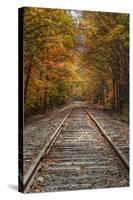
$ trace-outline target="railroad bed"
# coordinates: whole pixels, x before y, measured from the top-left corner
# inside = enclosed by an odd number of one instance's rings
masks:
[[[71,109],[71,106],[66,106],[62,109],[61,109],[53,115],[51,117],[45,118],[42,119],[32,125],[29,126],[24,129],[23,138],[23,147],[22,151],[23,153],[23,169],[24,175],[26,175],[30,169],[31,165],[34,164],[35,160],[39,153],[43,148],[45,146],[49,143],[49,141],[52,135],[57,128],[60,124],[61,123],[63,118],[68,114]]]
[[[81,106],[76,106],[78,107],[74,107],[62,125],[58,136],[50,148],[47,155],[45,155],[39,164],[39,167],[34,174],[31,181],[27,188],[26,192],[46,192],[51,191],[74,190],[82,189],[101,188],[114,187],[129,186],[129,173],[127,167],[117,154],[98,128],[95,123],[87,113]]]
[[[121,152],[124,156],[128,163],[129,163],[129,128],[127,124],[114,119],[115,118],[112,118],[105,112],[99,110],[89,109],[86,105],[86,110],[88,110],[91,115],[97,120],[100,125],[104,130],[109,137],[110,137],[113,142]]]

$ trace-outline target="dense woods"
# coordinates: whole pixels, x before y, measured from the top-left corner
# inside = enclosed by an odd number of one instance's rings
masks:
[[[86,101],[90,104],[104,105],[120,112],[124,109],[128,109],[129,99],[129,15],[127,14],[108,13],[100,12],[76,11],[53,9],[29,8],[25,8],[24,11],[24,94],[25,114],[44,113],[49,109],[53,109],[70,100],[78,98]]]
[[[92,74],[91,83],[93,86],[89,88],[88,93],[92,93],[95,95],[91,98],[95,103],[99,102],[101,104],[111,104],[113,109],[120,111],[124,106],[128,105],[129,99],[129,18],[128,14],[105,13],[95,12],[84,12],[82,16],[81,27],[83,34],[86,38],[85,43],[85,47],[86,49],[81,57],[82,66],[84,66],[89,69],[90,73]]]

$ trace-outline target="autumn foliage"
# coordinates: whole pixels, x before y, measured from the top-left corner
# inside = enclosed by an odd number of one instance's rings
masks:
[[[24,93],[25,113],[27,114],[44,112],[65,103],[67,100],[79,97],[87,101],[92,104],[97,104],[108,105],[118,111],[122,110],[124,106],[128,106],[129,96],[129,14],[105,13],[97,12],[61,10],[57,9],[31,8],[25,8],[24,13]]]

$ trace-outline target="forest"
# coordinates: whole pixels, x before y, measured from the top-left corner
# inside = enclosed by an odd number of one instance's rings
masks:
[[[69,101],[76,100],[80,100],[88,102],[91,105],[101,105],[119,113],[126,111],[128,112],[129,106],[129,14],[125,13],[94,12],[90,11],[83,11],[37,8],[24,8],[24,34],[24,50],[23,54],[24,68],[24,107],[25,117],[33,114],[46,113],[46,112],[62,105]]]

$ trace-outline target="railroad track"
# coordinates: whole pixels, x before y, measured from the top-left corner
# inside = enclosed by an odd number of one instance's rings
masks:
[[[37,192],[69,190],[99,188],[114,187],[129,186],[129,167],[127,161],[123,155],[110,139],[103,130],[98,123],[83,106],[75,106],[66,116],[62,121],[60,125],[52,136],[50,141],[48,145],[42,150],[24,178],[24,192]]]

